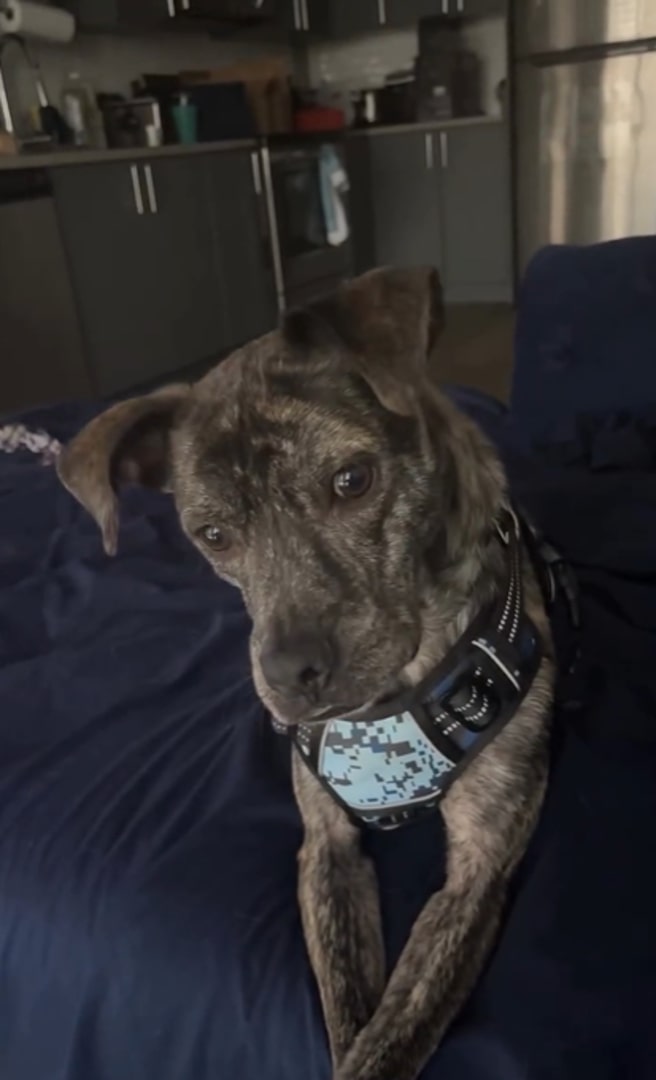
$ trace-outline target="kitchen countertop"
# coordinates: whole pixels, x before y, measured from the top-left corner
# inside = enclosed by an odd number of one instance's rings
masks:
[[[387,134],[417,131],[426,131],[465,127],[477,125],[503,123],[505,118],[500,115],[477,115],[471,116],[440,120],[422,121],[416,121],[403,124],[381,125],[373,125],[352,129],[349,134],[353,136],[364,136],[373,137],[380,134]]]
[[[36,168],[54,168],[63,166],[93,164],[183,156],[239,149],[256,149],[262,140],[250,137],[241,139],[191,144],[177,144],[151,148],[128,148],[93,150],[79,150],[71,149],[0,155],[0,171]],[[442,120],[389,125],[374,125],[367,127],[321,133],[327,139],[337,137],[373,137],[377,135],[418,131],[427,131],[503,122],[503,117],[497,116],[476,116]],[[313,133],[307,137],[301,134],[292,133],[282,136],[274,136],[271,140],[272,145],[298,139],[300,143],[305,138],[317,139],[321,135]]]
[[[0,155],[0,170],[16,170],[34,168],[50,168],[73,165],[108,163],[126,160],[132,161],[162,157],[187,156],[196,154],[239,149],[256,149],[259,141],[255,138],[236,139],[190,144],[176,144],[150,148],[121,148],[90,150],[60,149],[51,151],[21,153],[13,155]]]

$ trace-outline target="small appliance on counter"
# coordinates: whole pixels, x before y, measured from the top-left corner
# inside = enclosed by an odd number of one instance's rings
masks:
[[[417,95],[417,118],[421,121],[443,120],[458,117],[474,116],[483,114],[481,61],[476,53],[464,47],[460,25],[447,25],[442,18],[421,20],[419,32],[419,53],[416,63]]]
[[[357,93],[354,98],[354,126],[359,127],[412,123],[417,119],[417,84],[413,70],[388,74],[383,86],[376,88],[367,88]]]
[[[305,105],[294,109],[293,120],[294,130],[300,134],[307,134],[336,131],[346,128],[346,116],[343,110],[335,107],[319,105]]]
[[[351,112],[350,99],[347,93],[324,86],[318,88],[296,85],[291,92],[293,123],[293,130],[300,134],[308,134],[340,131],[349,125]]]
[[[119,95],[99,94],[99,104],[102,112],[107,143],[109,148],[144,148],[161,146],[163,142],[163,129],[161,111],[159,103],[154,97],[138,97],[126,99]]]

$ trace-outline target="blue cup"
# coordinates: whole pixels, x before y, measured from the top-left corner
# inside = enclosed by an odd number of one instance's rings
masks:
[[[187,99],[182,99],[172,107],[172,114],[175,126],[177,139],[180,144],[191,144],[197,142],[198,128],[198,111],[196,105]]]

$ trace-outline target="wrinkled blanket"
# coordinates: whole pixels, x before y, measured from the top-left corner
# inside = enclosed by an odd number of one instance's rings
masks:
[[[296,855],[302,833],[290,786],[287,743],[274,733],[251,687],[246,646],[249,625],[236,591],[217,581],[180,533],[168,498],[139,490],[126,495],[119,558],[106,559],[94,525],[62,488],[29,439],[0,457],[0,1074],[12,1080],[327,1080],[330,1070],[320,1007],[304,949],[295,897]],[[656,811],[656,744],[649,741],[656,690],[656,497],[651,419],[591,421],[551,458],[531,454],[501,407],[478,395],[455,393],[503,451],[517,496],[572,559],[582,584],[585,645],[581,673],[587,706],[557,715],[550,790],[539,829],[517,876],[499,944],[474,995],[424,1074],[427,1080],[650,1080],[655,1076],[656,866],[648,839]],[[420,906],[442,878],[444,838],[437,818],[397,833],[366,838],[379,873],[390,964],[398,953]],[[87,419],[91,410],[70,406],[21,419],[26,428],[63,441]]]

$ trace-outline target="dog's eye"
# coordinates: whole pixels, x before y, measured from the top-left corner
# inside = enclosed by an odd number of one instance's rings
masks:
[[[332,481],[333,492],[341,499],[352,499],[359,498],[366,494],[371,486],[373,478],[373,470],[368,464],[361,462],[347,465],[334,474]]]
[[[207,546],[217,551],[225,551],[230,547],[231,541],[229,536],[220,527],[213,525],[208,525],[199,530],[199,537]]]

